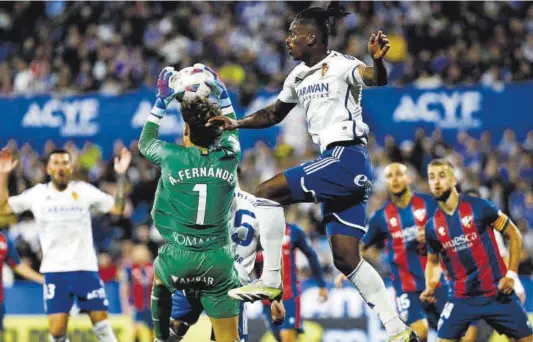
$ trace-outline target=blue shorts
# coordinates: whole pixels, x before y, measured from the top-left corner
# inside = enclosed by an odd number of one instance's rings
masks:
[[[153,324],[151,309],[149,308],[145,308],[147,309],[136,311],[135,310],[134,321],[137,323],[141,323],[152,329],[154,328],[154,322]]]
[[[517,296],[513,294],[500,299],[499,296],[487,297],[480,296],[469,298],[452,298],[446,304],[439,320],[438,333],[439,338],[454,340],[462,337],[468,328],[471,322],[483,319],[498,332],[513,338],[518,339],[532,335],[533,331],[528,316],[521,305]]]
[[[43,286],[45,310],[48,315],[58,313],[69,313],[73,304],[75,299],[79,307],[81,312],[104,311],[108,311],[108,304],[103,283],[99,277],[98,271],[73,271],[71,272],[56,272],[44,273],[45,284]]]
[[[351,146],[339,146],[331,148],[323,152],[318,159],[311,161],[289,169],[284,173],[293,198],[297,202],[309,202],[322,203],[323,219],[328,235],[347,235],[361,238],[366,231],[366,208],[371,192],[374,173],[367,147],[353,145]]]
[[[172,297],[172,303],[171,318],[177,321],[183,322],[190,326],[194,325],[198,320],[203,310],[203,308],[200,300],[193,296],[186,296],[183,291],[175,291]],[[248,323],[247,319],[246,306],[244,302],[240,303],[239,321],[238,326],[240,342],[248,341]]]
[[[397,306],[401,319],[409,326],[415,322],[423,319],[427,319],[429,326],[436,330],[437,328],[440,315],[447,301],[448,293],[448,287],[442,286],[436,289],[435,293],[436,303],[424,303],[419,299],[421,292],[412,292],[400,293],[396,297]]]
[[[283,330],[295,330],[299,333],[303,333],[303,321],[301,315],[300,296],[282,301],[285,308],[286,314],[284,322],[280,325],[277,325],[272,322],[270,307],[270,305],[263,305],[263,311],[264,317],[266,321],[277,340],[280,340],[280,332]]]

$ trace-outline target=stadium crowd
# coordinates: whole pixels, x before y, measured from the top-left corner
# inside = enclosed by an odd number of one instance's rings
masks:
[[[519,273],[533,276],[533,181],[533,131],[529,131],[526,141],[517,141],[512,130],[507,130],[502,137],[492,137],[487,133],[476,139],[463,132],[458,135],[457,140],[452,146],[442,140],[439,129],[428,135],[420,129],[411,140],[397,144],[392,136],[388,136],[383,147],[371,139],[371,153],[376,172],[373,195],[368,210],[372,214],[387,198],[382,175],[384,166],[393,160],[408,164],[415,190],[429,193],[425,172],[427,165],[432,158],[443,157],[452,161],[456,166],[461,190],[477,189],[483,197],[490,199],[512,218],[523,234],[524,240]],[[152,224],[149,213],[158,178],[158,169],[141,156],[137,148],[137,142],[132,142],[129,147],[133,154],[132,165],[128,172],[129,185],[127,205],[123,219],[107,215],[95,217],[93,224],[95,245],[98,252],[102,278],[107,281],[116,279],[122,265],[128,261],[130,251],[134,243],[145,243],[155,257],[161,240]],[[316,152],[310,148],[301,152],[281,139],[274,149],[260,142],[245,153],[241,165],[240,187],[252,193],[257,184],[288,167],[295,165],[314,156]],[[89,181],[112,194],[114,190],[115,180],[112,161],[103,160],[98,146],[88,143],[81,149],[68,142],[64,147],[71,153],[75,167],[75,178]],[[17,170],[11,174],[9,189],[11,194],[18,193],[35,184],[46,180],[45,168],[46,154],[57,146],[50,140],[46,145],[43,154],[39,154],[27,144],[19,147],[14,140],[7,146],[20,160]],[[324,228],[319,220],[319,207],[312,204],[301,204],[290,207],[286,212],[288,222],[298,223],[307,233],[319,254],[322,266],[330,278],[335,274],[328,244],[323,234]],[[37,269],[40,258],[40,249],[32,214],[22,214],[18,221],[4,222],[0,225],[10,226],[9,233],[15,240],[22,259]],[[384,276],[388,274],[388,269],[379,252],[375,249],[371,260]],[[306,258],[299,258],[302,276],[309,273]],[[118,140],[113,148],[118,152],[124,145]]]
[[[23,94],[53,91],[66,94],[94,91],[113,94],[145,86],[153,88],[158,71],[166,65],[187,66],[199,61],[215,66],[229,86],[240,91],[244,104],[257,89],[266,85],[279,86],[294,63],[288,55],[285,46],[286,30],[295,13],[308,6],[310,2],[82,2],[53,1],[49,2],[13,2],[0,5],[0,94]],[[350,55],[367,58],[366,43],[371,31],[381,29],[388,34],[392,48],[387,56],[391,82],[398,85],[412,83],[423,88],[444,85],[482,83],[488,86],[501,81],[519,81],[533,78],[533,4],[529,2],[392,2],[346,2],[346,7],[352,14],[334,26],[331,46]]]

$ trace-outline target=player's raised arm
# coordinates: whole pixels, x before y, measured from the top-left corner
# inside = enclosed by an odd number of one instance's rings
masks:
[[[11,207],[8,202],[9,197],[8,184],[8,180],[10,172],[17,166],[17,162],[12,156],[10,152],[5,148],[0,151],[0,216],[7,216],[13,214],[13,211]]]
[[[220,117],[212,118],[207,124],[208,126],[213,125],[220,125],[222,130],[234,130],[238,128],[244,128],[257,129],[270,127],[279,123],[285,118],[297,103],[286,103],[277,99],[275,103],[255,112],[252,114],[247,116],[240,120],[231,119],[227,117]]]
[[[115,215],[122,215],[124,210],[125,205],[125,201],[126,173],[129,166],[131,162],[131,153],[128,149],[124,148],[120,151],[120,156],[115,156],[114,161],[114,169],[116,173],[117,179],[117,186],[115,195],[114,200],[114,204],[110,212]]]
[[[388,84],[388,76],[386,67],[383,59],[390,47],[388,38],[381,30],[376,34],[372,34],[368,43],[368,50],[373,59],[373,66],[369,67],[363,65],[358,67],[357,70],[360,74],[365,84],[369,86],[382,86]]]
[[[210,87],[211,91],[210,98],[218,102],[222,114],[208,121],[206,127],[212,126],[209,123],[210,121],[218,118],[221,125],[226,119],[231,122],[236,120],[236,114],[227,90],[223,82],[217,74],[212,69],[205,65],[201,64],[195,64],[194,68],[201,68],[211,73],[215,76],[215,79],[206,81],[206,84]],[[237,131],[227,130],[221,135],[218,141],[217,147],[225,151],[228,157],[240,157],[241,149]]]
[[[157,85],[158,91],[156,101],[144,126],[138,144],[140,152],[150,161],[155,164],[159,165],[164,157],[165,151],[165,147],[168,143],[165,142],[158,139],[158,135],[160,122],[166,112],[168,105],[178,96],[183,95],[184,91],[180,87],[172,88],[171,83],[178,74],[172,67],[165,67],[160,73],[158,78]]]
[[[297,98],[295,90],[295,78],[291,73],[286,80],[276,102],[247,116],[240,120],[236,120],[235,118],[223,117],[212,118],[206,125],[219,125],[224,130],[234,130],[238,128],[244,128],[257,129],[269,127],[277,124],[281,122],[297,104]]]

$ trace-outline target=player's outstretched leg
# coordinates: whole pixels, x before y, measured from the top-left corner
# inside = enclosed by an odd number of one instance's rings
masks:
[[[401,321],[389,297],[383,280],[376,270],[367,262],[360,257],[359,248],[359,239],[355,237],[346,235],[330,235],[329,240],[330,242],[336,268],[346,275],[347,279],[355,286],[367,304],[376,312],[390,337],[390,341],[399,342],[405,342],[418,341],[417,335]],[[328,222],[329,228],[333,225],[341,225],[336,221]]]
[[[263,251],[264,261],[261,279],[246,286],[234,289],[228,292],[231,297],[237,299],[247,302],[252,302],[256,300],[267,299],[272,300],[281,297],[282,293],[281,266],[281,258],[282,242],[286,225],[282,204],[291,203],[292,199],[284,174],[279,174],[273,178],[259,185],[255,194],[258,198],[255,213],[260,221],[260,230],[261,228],[260,240]]]

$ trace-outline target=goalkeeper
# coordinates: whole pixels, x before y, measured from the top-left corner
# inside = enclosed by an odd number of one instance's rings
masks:
[[[159,75],[157,100],[143,128],[139,142],[139,150],[151,162],[161,167],[161,175],[155,197],[152,215],[156,228],[168,242],[161,247],[154,263],[155,277],[152,293],[152,314],[157,341],[170,341],[169,330],[171,307],[171,292],[182,289],[187,296],[199,299],[212,324],[217,341],[228,342],[238,341],[238,325],[239,303],[228,296],[226,292],[240,285],[234,267],[229,233],[232,203],[236,184],[236,172],[240,156],[240,145],[235,131],[222,133],[213,127],[205,127],[205,123],[214,116],[223,115],[219,106],[204,98],[198,97],[189,101],[182,101],[184,92],[179,80],[179,73],[166,66]],[[158,140],[159,124],[169,103],[175,98],[181,102],[181,110],[185,123],[185,130],[190,139],[186,147]],[[219,98],[226,116],[236,118],[223,84],[216,79],[208,84],[211,89],[211,94]],[[178,81],[174,88],[170,86],[171,79],[178,77]]]

